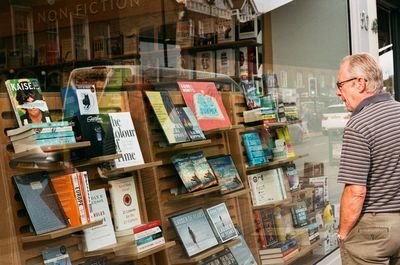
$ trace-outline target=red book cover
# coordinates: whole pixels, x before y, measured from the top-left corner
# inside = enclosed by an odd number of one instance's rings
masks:
[[[191,109],[195,116],[202,130],[206,131],[218,128],[222,128],[231,126],[231,123],[224,106],[222,102],[221,96],[217,90],[215,84],[212,82],[178,82],[179,87],[183,96],[187,106]]]
[[[261,215],[260,210],[256,210],[254,211],[256,222],[257,228],[259,235],[261,243],[261,248],[263,249],[267,248],[267,242],[265,238]]]
[[[161,226],[161,221],[159,220],[155,220],[157,221],[154,221],[144,224],[138,226],[134,228],[133,227],[133,232],[136,234],[143,231],[150,229],[154,227]]]

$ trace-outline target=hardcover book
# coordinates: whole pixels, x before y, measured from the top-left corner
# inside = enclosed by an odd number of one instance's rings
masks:
[[[176,231],[179,237],[188,256],[191,257],[201,252],[218,245],[218,242],[210,225],[205,214],[203,209],[197,209],[192,211],[182,214],[171,217],[170,216],[170,220]]]
[[[186,132],[185,128],[182,123],[170,98],[168,92],[163,91],[163,92],[150,91],[146,91],[146,94],[149,99],[151,105],[163,130],[169,144],[181,143],[190,141],[190,139]]]
[[[215,84],[212,82],[178,82],[179,87],[184,98],[186,105],[191,109],[195,116],[202,130],[206,131],[219,128],[223,128],[231,126],[231,123],[222,101],[221,96],[217,90]]]
[[[214,73],[215,71],[215,67],[214,52],[212,51],[204,51],[200,52],[197,52],[196,55],[196,70],[198,71]]]
[[[291,192],[292,191],[297,190],[299,187],[299,178],[295,164],[290,164],[283,167],[283,170],[288,179],[289,184]]]
[[[239,234],[238,238],[240,241],[240,243],[236,244],[233,246],[229,247],[229,249],[233,255],[239,265],[257,265],[257,263],[245,240],[243,236]]]
[[[134,125],[132,121],[131,114],[128,112],[120,112],[116,113],[107,113],[110,117],[110,121],[113,129],[116,149],[116,153],[122,155],[122,157],[114,160],[114,162],[110,164],[111,168],[120,168],[144,164],[144,160],[141,151],[137,136]]]
[[[43,259],[45,265],[71,265],[71,261],[69,255],[65,246],[61,246],[59,247],[49,248],[42,251],[42,255]]]
[[[274,220],[274,215],[272,210],[270,209],[260,209],[259,211],[258,209],[261,218],[262,226],[267,248],[279,242],[277,237],[276,228]]]
[[[30,123],[34,123],[51,122],[49,110],[46,102],[42,94],[42,93],[38,79],[25,78],[21,79],[11,79],[6,81],[5,83],[9,97],[10,97],[12,107],[16,116],[19,127]]]
[[[299,202],[296,206],[291,208],[291,210],[293,221],[295,227],[302,227],[308,225],[308,221],[307,208],[305,202]]]
[[[130,177],[113,180],[108,181],[112,210],[113,218],[115,227],[115,231],[121,231],[129,229],[141,224],[141,218],[136,189],[135,181],[133,176]]]
[[[262,143],[258,132],[248,132],[241,134],[243,142],[246,152],[248,163],[249,166],[253,166],[266,163],[267,162],[266,157],[264,151],[262,147]]]
[[[189,157],[188,155],[176,155],[170,158],[175,167],[185,187],[188,192],[192,192],[203,188],[203,185],[200,179],[196,176],[195,169],[193,163]]]
[[[92,251],[112,245],[117,243],[114,230],[105,189],[103,187],[102,189],[92,190],[90,192],[92,209],[93,213],[93,221],[97,221],[102,220],[102,224],[83,230],[84,234],[84,251]]]
[[[199,152],[192,153],[189,157],[193,164],[196,176],[199,178],[202,183],[203,187],[206,188],[214,185],[217,184],[217,180],[213,172],[204,155],[203,151],[197,151]]]
[[[243,184],[239,174],[233,161],[230,155],[223,156],[209,159],[208,158],[208,162],[213,170],[218,180],[218,184],[221,188],[220,192],[223,194],[235,191],[243,188]]]
[[[224,74],[230,76],[234,76],[235,74],[235,54],[233,49],[225,49],[223,50],[218,50],[216,51],[217,61],[217,65],[216,72],[220,74]]]
[[[279,169],[274,169],[270,170],[248,175],[248,179],[253,201],[253,205],[256,206],[262,205],[286,199],[286,192],[284,188],[283,183],[281,179],[281,173]]]
[[[95,114],[99,114],[99,110],[96,93],[94,86],[88,88],[79,88],[79,89],[71,87],[61,88],[61,97],[63,104],[63,112],[64,118],[69,118],[74,116]]]
[[[222,203],[206,209],[209,218],[216,234],[221,241],[223,243],[237,237],[238,235],[235,227],[233,223],[228,210],[225,203]]]
[[[46,172],[39,172],[22,175],[13,176],[13,180],[19,192],[28,214],[36,234],[41,234],[61,229],[67,227],[67,220],[57,198],[52,189],[49,182],[49,178]]]
[[[176,110],[179,117],[188,135],[192,141],[205,140],[206,138],[197,121],[191,109],[187,107],[177,107]]]
[[[261,100],[259,91],[254,82],[255,81],[251,81],[245,80],[240,82],[240,86],[242,87],[246,102],[248,109],[256,109],[261,107]]]
[[[75,136],[77,142],[86,141],[90,141],[90,146],[76,150],[73,150],[71,153],[72,159],[88,159],[93,157],[109,155],[115,154],[116,152],[115,142],[113,130],[110,119],[110,116],[106,114],[99,114],[95,115],[84,115],[76,116],[71,118],[71,123]]]

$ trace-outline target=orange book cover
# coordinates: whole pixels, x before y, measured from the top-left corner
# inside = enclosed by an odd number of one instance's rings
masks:
[[[81,225],[80,215],[77,203],[75,196],[74,187],[70,174],[67,175],[59,176],[51,178],[51,183],[55,192],[69,221],[71,226],[77,226]]]
[[[82,197],[84,202],[85,213],[88,223],[90,223],[92,218],[91,204],[90,199],[90,191],[88,179],[88,175],[86,171],[82,172],[78,172],[79,185],[81,190]]]

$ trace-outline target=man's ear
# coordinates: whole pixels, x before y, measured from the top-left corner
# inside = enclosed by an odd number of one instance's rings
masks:
[[[367,80],[364,80],[366,79],[360,77],[360,78],[357,79],[357,89],[359,92],[360,93],[366,92],[368,84],[367,85]]]

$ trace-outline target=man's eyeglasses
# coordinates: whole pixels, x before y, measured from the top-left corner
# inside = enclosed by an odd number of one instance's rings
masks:
[[[356,78],[352,78],[347,80],[345,80],[341,82],[336,82],[336,85],[338,89],[342,89],[340,88],[346,83],[357,79],[357,76]]]

